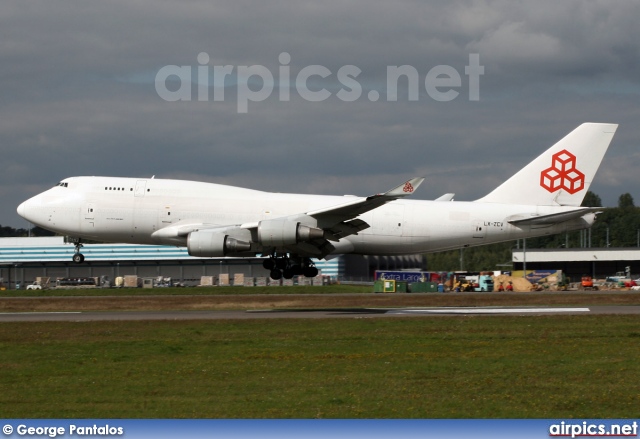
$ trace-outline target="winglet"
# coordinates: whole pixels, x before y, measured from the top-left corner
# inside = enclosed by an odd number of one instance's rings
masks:
[[[418,188],[424,180],[423,176],[411,179],[400,185],[380,195],[385,197],[396,198],[404,197],[413,194]]]

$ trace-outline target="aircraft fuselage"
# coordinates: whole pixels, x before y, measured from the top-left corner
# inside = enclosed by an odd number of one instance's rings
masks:
[[[354,197],[273,193],[203,182],[158,179],[103,177],[72,177],[64,180],[58,185],[24,202],[17,210],[21,215],[40,227],[73,237],[106,242],[124,242],[136,244],[155,244],[184,245],[152,235],[157,231],[185,220],[197,221],[215,226],[239,225],[288,216],[342,204]],[[399,199],[360,215],[370,226],[357,234],[341,238],[332,253],[345,253],[387,255],[430,252],[552,234],[589,227],[595,218],[593,214],[556,224],[543,226],[515,226],[507,220],[515,215],[546,215],[571,209],[570,207],[445,201],[430,201]]]

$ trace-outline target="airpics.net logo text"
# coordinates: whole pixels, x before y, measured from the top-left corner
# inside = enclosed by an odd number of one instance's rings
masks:
[[[295,72],[291,71],[291,55],[286,52],[280,53],[278,71],[276,75],[267,67],[260,65],[243,66],[223,65],[210,66],[210,56],[202,51],[197,57],[198,67],[170,65],[161,67],[155,76],[155,90],[162,100],[171,102],[195,100],[202,102],[210,101],[210,89],[213,90],[212,101],[225,102],[225,91],[235,87],[237,113],[247,113],[250,102],[261,102],[271,97],[277,87],[277,99],[282,102],[290,102],[293,89],[304,101],[321,102],[333,96],[344,102],[353,102],[363,98],[363,87],[358,79],[363,70],[354,65],[344,65],[335,72],[322,65],[308,65]],[[417,101],[426,94],[430,99],[439,102],[449,102],[459,97],[464,78],[457,69],[448,65],[436,65],[422,76],[416,67],[408,65],[386,67],[386,83],[379,86],[388,102],[399,101],[399,87],[406,87],[406,92],[400,93],[407,101]],[[478,101],[480,97],[480,76],[484,74],[484,67],[480,63],[479,54],[469,54],[469,62],[464,68],[464,74],[468,80],[468,101]],[[381,99],[381,92],[371,86],[365,98],[374,103]]]

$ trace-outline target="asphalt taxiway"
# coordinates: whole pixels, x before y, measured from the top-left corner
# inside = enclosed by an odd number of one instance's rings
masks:
[[[561,307],[556,306],[542,307],[445,307],[389,308],[309,309],[265,309],[242,311],[238,310],[228,311],[134,311],[40,312],[22,312],[0,313],[0,322],[70,321],[77,322],[102,321],[185,320],[275,319],[286,318],[365,318],[394,317],[425,317],[448,316],[529,315],[601,315],[606,314],[617,315],[640,314],[640,306],[630,305],[612,305],[610,306]]]

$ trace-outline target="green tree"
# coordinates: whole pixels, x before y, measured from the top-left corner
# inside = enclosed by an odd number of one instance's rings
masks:
[[[626,208],[635,207],[633,198],[630,193],[626,193],[621,195],[620,196],[618,202],[618,207],[623,209]]]
[[[601,199],[598,195],[591,191],[588,191],[585,196],[582,203],[581,204],[582,207],[602,207],[602,203]]]

